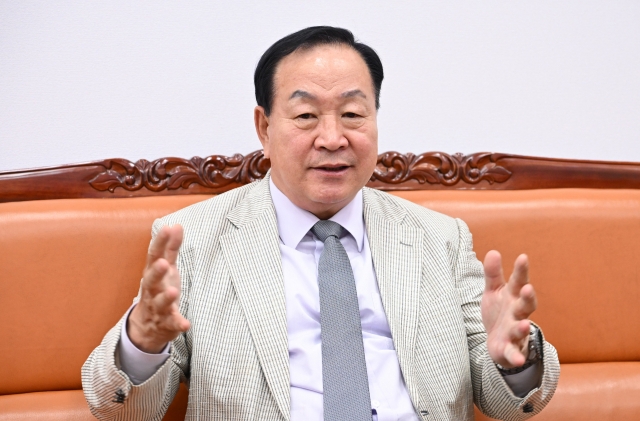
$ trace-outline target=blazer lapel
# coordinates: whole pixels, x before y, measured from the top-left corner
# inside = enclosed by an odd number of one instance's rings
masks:
[[[227,217],[238,229],[220,238],[220,244],[232,277],[232,281],[245,315],[266,380],[283,416],[286,420],[290,420],[290,385],[287,326],[283,274],[279,247],[276,217],[269,190],[268,174]]]
[[[364,217],[375,271],[385,311],[403,375],[407,385],[410,389],[412,384],[413,351],[416,338],[421,280],[422,260],[422,230],[401,224],[407,212],[396,206],[390,209],[383,203],[384,199],[379,197],[376,193],[364,188]]]

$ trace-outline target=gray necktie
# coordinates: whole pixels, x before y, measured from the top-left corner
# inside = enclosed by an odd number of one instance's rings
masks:
[[[322,351],[322,362],[324,405],[324,421],[371,421],[372,415],[358,301],[354,277],[348,256],[339,239],[343,226],[328,220],[320,220],[313,226],[312,231],[324,244],[324,249],[320,257],[318,271]]]

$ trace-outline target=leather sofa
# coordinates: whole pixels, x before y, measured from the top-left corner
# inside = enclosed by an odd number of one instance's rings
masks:
[[[485,191],[398,191],[393,194],[466,221],[473,233],[476,252],[481,259],[490,248],[502,251],[508,273],[517,254],[524,252],[530,256],[532,281],[538,292],[539,308],[533,317],[559,352],[562,368],[558,390],[551,403],[535,420],[640,420],[640,189],[539,189],[535,190]],[[80,368],[87,356],[130,305],[137,292],[153,219],[211,196],[194,194],[190,195],[102,199],[66,199],[0,203],[0,360],[0,420],[93,420],[81,391]],[[183,386],[164,420],[183,420],[186,409],[188,392]],[[477,419],[488,419],[478,413]]]

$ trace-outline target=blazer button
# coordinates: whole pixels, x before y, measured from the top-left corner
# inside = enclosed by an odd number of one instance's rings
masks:
[[[111,402],[123,404],[125,400],[126,396],[126,395],[122,389],[118,389],[115,393],[114,398]]]
[[[534,407],[531,403],[527,402],[522,408],[523,412],[526,413],[530,413],[534,411]]]
[[[426,410],[421,410],[420,413],[422,416],[426,416],[430,413]]]

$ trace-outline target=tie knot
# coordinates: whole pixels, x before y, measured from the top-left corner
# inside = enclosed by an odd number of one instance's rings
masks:
[[[341,225],[335,222],[328,220],[319,220],[310,230],[324,243],[328,237],[333,236],[339,239],[343,229]]]

